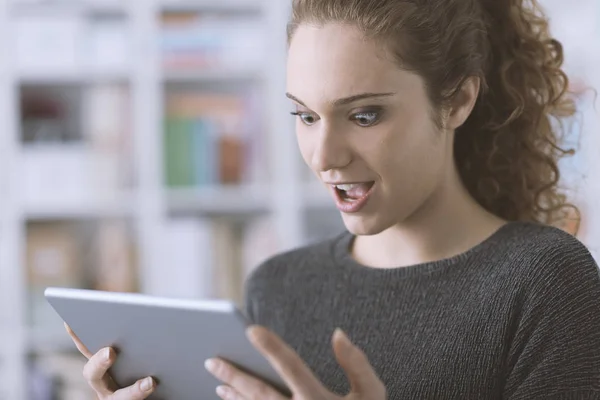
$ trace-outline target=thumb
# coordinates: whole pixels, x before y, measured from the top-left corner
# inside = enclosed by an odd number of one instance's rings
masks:
[[[337,361],[344,370],[348,378],[351,388],[353,394],[368,395],[368,398],[374,400],[385,399],[386,394],[385,387],[370,364],[364,352],[355,346],[341,329],[335,329],[332,341],[333,348]]]

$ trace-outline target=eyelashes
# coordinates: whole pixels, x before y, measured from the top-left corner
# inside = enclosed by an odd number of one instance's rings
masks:
[[[310,126],[314,124],[318,119],[310,113],[306,112],[301,112],[297,111],[295,112],[291,112],[291,114],[298,117],[305,125]]]
[[[379,121],[380,117],[380,113],[372,111],[368,112],[363,112],[357,113],[352,115],[351,119],[355,121],[358,126],[365,127],[369,127],[375,125]]]
[[[358,126],[367,128],[375,125],[379,123],[383,116],[383,110],[380,108],[373,108],[354,113],[349,116],[349,120],[353,122]],[[295,111],[290,113],[290,114],[299,118],[304,125],[309,126],[314,125],[320,118],[315,113],[309,112]]]

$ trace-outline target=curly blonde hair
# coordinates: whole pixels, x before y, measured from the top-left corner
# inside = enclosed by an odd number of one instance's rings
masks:
[[[467,78],[479,77],[482,89],[473,111],[466,123],[457,130],[454,145],[455,162],[463,182],[470,193],[482,206],[499,217],[511,221],[533,221],[549,224],[561,224],[567,217],[579,219],[579,210],[567,201],[566,195],[558,187],[560,176],[558,160],[574,151],[561,148],[564,129],[561,121],[575,114],[575,101],[568,91],[568,78],[562,69],[563,51],[561,43],[550,36],[548,22],[536,0],[294,0],[292,17],[288,27],[288,41],[292,39],[295,30],[302,23],[321,25],[332,21],[357,27],[368,37],[381,41],[392,52],[400,67],[417,73],[423,78],[438,124],[440,111],[449,104]]]

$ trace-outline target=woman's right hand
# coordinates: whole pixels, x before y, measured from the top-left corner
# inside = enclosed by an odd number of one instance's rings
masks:
[[[77,348],[88,360],[83,370],[83,375],[100,400],[139,400],[147,398],[154,390],[156,386],[153,378],[149,377],[139,380],[129,387],[119,389],[108,373],[108,369],[113,365],[116,359],[116,355],[114,350],[110,348],[103,348],[93,355],[79,339],[65,322],[65,327],[75,344]]]

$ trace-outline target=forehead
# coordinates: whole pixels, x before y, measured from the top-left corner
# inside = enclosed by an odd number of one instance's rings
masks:
[[[367,38],[357,29],[348,25],[328,24],[321,27],[310,25],[302,25],[298,27],[290,44],[287,67],[287,91],[305,102],[329,101],[365,92],[387,92],[400,90],[403,83],[403,72],[385,51],[383,47],[373,40]]]

